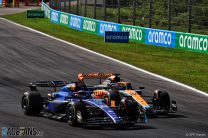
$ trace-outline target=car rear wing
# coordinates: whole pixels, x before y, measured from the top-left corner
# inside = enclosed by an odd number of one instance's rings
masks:
[[[77,78],[79,82],[80,81],[84,81],[84,79],[100,79],[100,85],[101,83],[101,79],[107,79],[109,77],[114,76],[118,77],[117,76],[121,74],[115,73],[79,73]]]
[[[33,91],[37,91],[37,88],[35,87],[53,87],[55,92],[56,90],[56,88],[59,87],[64,86],[68,84],[66,81],[35,81],[37,82],[33,82],[29,84],[29,86],[32,92]]]

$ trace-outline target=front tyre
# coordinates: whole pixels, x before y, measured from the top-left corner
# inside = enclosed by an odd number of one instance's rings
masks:
[[[155,110],[164,110],[168,112],[169,112],[170,108],[170,98],[168,93],[164,91],[155,91],[153,98],[153,106]]]
[[[124,99],[121,100],[120,105],[120,112],[121,116],[125,116],[128,117],[129,121],[137,122],[139,115],[138,109],[138,105],[137,102],[136,102],[133,100],[128,100],[124,98]]]
[[[66,109],[66,113],[67,121],[70,126],[80,126],[78,125],[82,126],[84,123],[84,122],[86,115],[87,112],[83,104],[81,103],[70,103],[67,107]]]

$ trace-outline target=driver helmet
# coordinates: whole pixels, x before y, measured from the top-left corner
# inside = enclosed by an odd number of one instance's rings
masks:
[[[124,84],[120,83],[115,83],[115,86],[114,86],[116,90],[125,90],[125,88],[126,88]]]
[[[76,84],[74,83],[70,84],[69,83],[66,87],[68,90],[74,92],[76,89]]]

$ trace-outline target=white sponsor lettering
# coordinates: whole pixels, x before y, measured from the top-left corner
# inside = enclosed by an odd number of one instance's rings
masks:
[[[143,37],[142,30],[137,28],[123,27],[122,30],[122,32],[129,32],[129,39],[136,40],[137,40],[141,41]]]
[[[203,42],[203,47],[204,51],[206,51],[208,47],[208,40],[206,38]]]
[[[189,49],[204,51],[207,51],[208,47],[208,39],[206,38],[196,36],[184,35],[180,35],[179,40],[179,46],[183,48],[187,48],[186,47]]]
[[[72,27],[80,29],[81,27],[81,22],[80,18],[75,17],[71,16],[70,25]]]
[[[104,31],[117,31],[116,25],[111,24],[101,23],[100,26],[100,33],[102,34],[106,32]]]
[[[167,45],[171,45],[172,43],[172,38],[171,33],[156,31],[149,31],[148,34],[148,42],[151,43],[162,44]]]
[[[60,23],[65,24],[67,25],[68,23],[68,16],[63,14],[61,14],[60,19]]]
[[[203,38],[200,38],[199,43],[199,50],[201,51],[202,50],[202,46]]]
[[[88,31],[92,31],[95,32],[96,30],[96,23],[93,21],[88,20],[84,20],[83,23],[83,29]]]
[[[167,37],[167,41],[168,45],[171,45],[171,40],[172,42],[171,38],[172,40],[170,32]]]
[[[192,41],[191,37],[188,37],[187,41],[187,45],[190,50],[192,45],[191,41]]]
[[[56,12],[52,12],[51,19],[53,21],[57,22],[58,20],[58,13]]]
[[[113,40],[111,39],[116,40],[122,40],[120,39],[124,40],[127,40],[129,38],[126,36],[106,36],[106,40],[107,39]]]

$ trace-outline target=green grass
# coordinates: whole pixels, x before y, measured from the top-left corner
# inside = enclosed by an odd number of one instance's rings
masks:
[[[40,31],[51,35],[64,40],[77,44],[92,50],[106,55],[128,63],[152,72],[178,81],[192,86],[204,91],[208,92],[208,84],[207,86],[208,78],[208,55],[206,54],[196,53],[175,49],[151,46],[152,45],[144,45],[139,43],[119,44],[108,43],[104,43],[103,38],[98,36],[70,29],[67,27],[59,25],[52,23],[47,19],[26,19],[26,13],[24,13],[2,16],[5,18],[26,26],[33,28]]]

